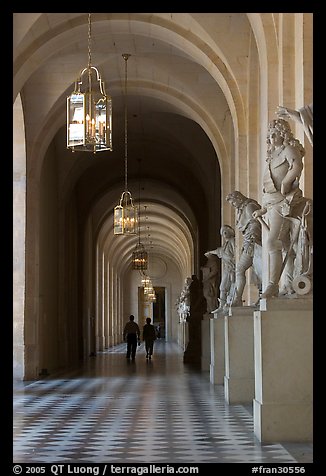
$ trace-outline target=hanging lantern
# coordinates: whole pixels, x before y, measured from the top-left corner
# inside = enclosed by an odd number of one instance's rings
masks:
[[[150,283],[150,279],[149,277],[145,275],[143,279],[142,277],[141,283],[144,288],[147,287],[147,289]]]
[[[114,208],[114,235],[132,235],[136,234],[136,224],[137,222],[136,211],[130,191],[124,191],[121,196],[119,204]]]
[[[148,301],[152,302],[156,302],[156,295],[154,291],[152,292],[147,294],[147,297]]]
[[[128,181],[127,183],[128,175],[128,153],[127,112],[127,61],[131,54],[122,54],[125,61],[125,157],[124,161],[125,163],[125,189],[121,196],[119,204],[114,209],[114,235],[132,235],[136,234],[136,228],[137,220],[136,211],[130,191],[128,191]]]
[[[80,73],[76,81],[73,93],[67,97],[67,148],[72,150],[96,152],[106,150],[112,151],[112,98],[106,94],[104,83],[97,68],[91,65],[91,51],[90,47],[91,39],[91,16],[89,13],[88,46],[88,65]]]
[[[153,288],[152,283],[150,279],[151,278],[149,278],[145,286],[144,287],[144,295],[147,295],[152,293],[153,292]]]
[[[140,167],[141,159],[138,159],[139,163],[139,190],[138,213],[138,242],[132,254],[132,270],[147,270],[148,260],[148,254],[144,246],[141,242],[140,235],[141,208],[140,203],[141,203],[140,198],[141,183],[140,180],[141,175],[140,172]]]
[[[147,252],[145,249],[144,245],[140,242],[136,245],[134,252],[133,250],[132,259],[132,266],[133,270],[147,270],[148,256]]]

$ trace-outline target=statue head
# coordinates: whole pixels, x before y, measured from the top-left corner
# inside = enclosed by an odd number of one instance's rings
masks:
[[[275,142],[275,137],[282,143],[283,147],[290,145],[298,149],[302,157],[304,156],[305,150],[299,140],[294,137],[289,124],[286,120],[278,118],[274,120],[270,121],[268,128],[267,135],[267,157],[271,153],[274,148],[274,145],[271,139],[273,137]]]
[[[223,225],[220,230],[220,234],[225,238],[234,238],[235,236],[235,231],[231,226],[227,225]]]
[[[274,133],[281,136],[283,139],[291,135],[292,137],[292,134],[291,129],[289,124],[286,120],[279,118],[274,120],[273,120],[269,122],[267,135],[268,137],[273,133]]]
[[[236,208],[240,207],[247,199],[240,191],[233,191],[226,196],[226,201],[227,201],[233,206]]]
[[[267,137],[267,141],[268,148],[273,148],[273,144],[275,140],[280,142],[285,145],[289,144],[289,140],[294,137],[293,136],[289,123],[283,119],[279,118],[271,121],[268,126]]]

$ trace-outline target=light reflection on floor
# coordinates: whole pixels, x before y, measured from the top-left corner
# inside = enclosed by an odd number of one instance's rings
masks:
[[[211,384],[207,373],[202,373],[184,365],[182,352],[176,344],[166,343],[161,339],[156,341],[152,360],[147,362],[143,343],[138,349],[135,363],[125,359],[125,344],[118,345],[89,359],[82,367],[63,375],[51,376],[43,380],[33,382],[15,383],[14,391],[14,462],[19,463],[35,462],[40,463],[88,462],[101,463],[113,462],[136,463],[299,463],[312,462],[312,444],[292,443],[282,445],[278,442],[261,445],[254,435],[251,406],[229,405],[225,402],[223,386]]]

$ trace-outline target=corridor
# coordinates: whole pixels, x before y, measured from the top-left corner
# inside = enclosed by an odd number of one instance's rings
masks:
[[[312,444],[282,444],[278,442],[263,445],[254,437],[251,405],[227,405],[224,400],[223,386],[210,384],[208,373],[197,372],[183,364],[183,353],[175,343],[167,343],[160,339],[155,342],[153,361],[146,361],[143,342],[138,349],[135,362],[128,361],[125,357],[126,344],[121,344],[98,354],[79,368],[38,381],[18,382],[14,384],[14,419],[13,462],[18,463],[80,463],[84,462],[97,463],[115,462],[121,463],[312,463]]]

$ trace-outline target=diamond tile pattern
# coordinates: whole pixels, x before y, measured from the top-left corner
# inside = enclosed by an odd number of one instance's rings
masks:
[[[281,443],[261,444],[254,435],[251,406],[229,405],[225,402],[223,386],[212,385],[207,374],[183,365],[183,354],[176,344],[156,340],[153,359],[147,362],[143,343],[138,349],[135,362],[125,359],[126,348],[125,344],[118,345],[89,359],[82,367],[74,371],[33,382],[14,383],[14,463],[44,463],[84,462],[103,463],[111,462],[128,463],[256,463],[291,463],[300,462],[294,457],[296,445],[292,444],[291,454]],[[305,462],[312,462],[312,445],[301,445],[300,452],[305,454]]]

